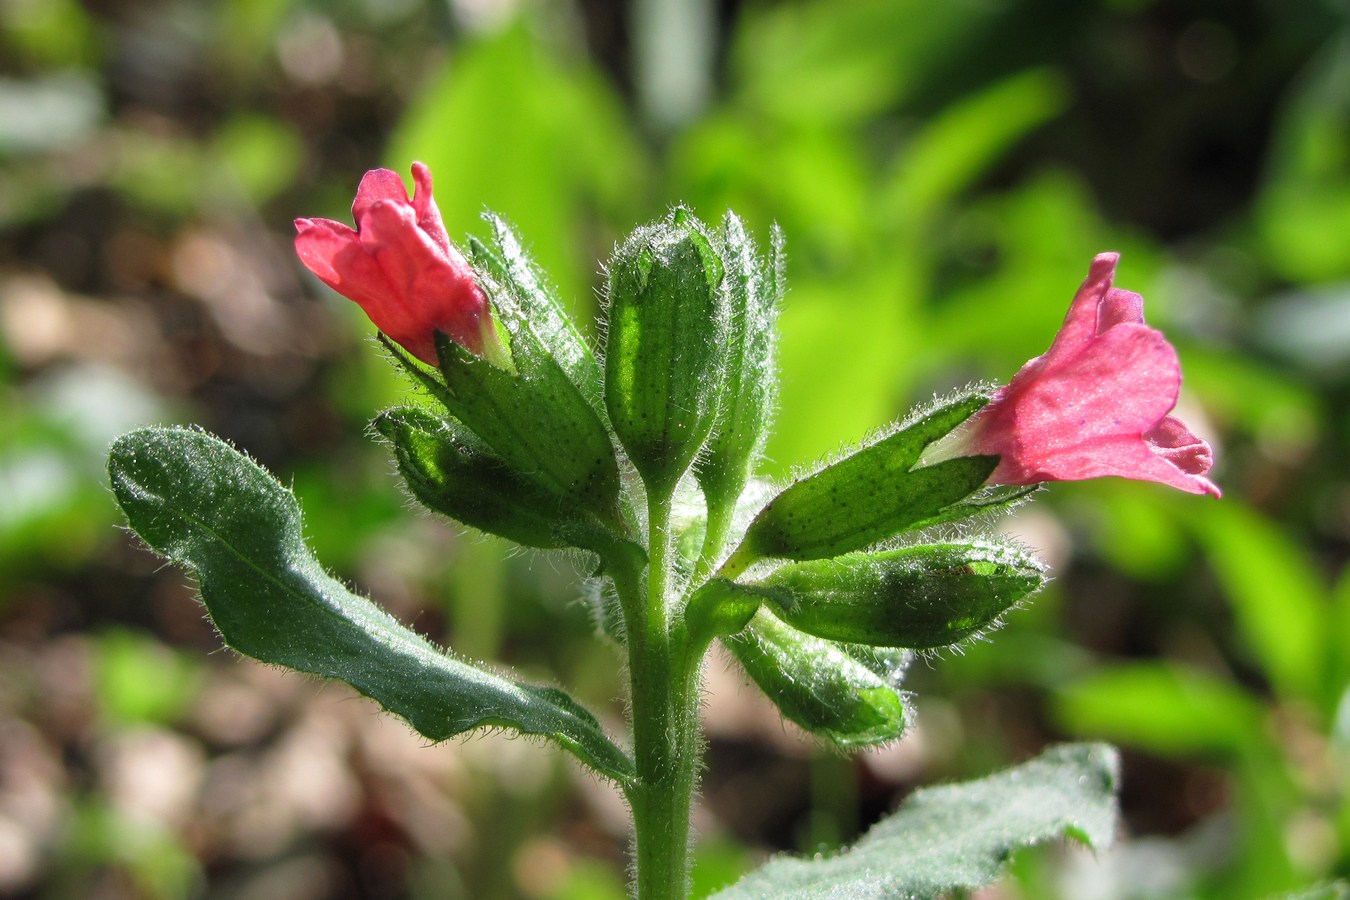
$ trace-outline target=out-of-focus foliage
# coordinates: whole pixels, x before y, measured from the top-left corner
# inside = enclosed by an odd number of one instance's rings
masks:
[[[590,707],[617,709],[617,658],[597,652],[568,561],[503,555],[502,547],[407,513],[385,452],[362,434],[375,410],[408,399],[356,308],[303,277],[288,248],[293,216],[340,217],[363,170],[427,161],[452,235],[488,235],[484,207],[512,220],[574,311],[592,310],[614,238],[682,201],[711,221],[733,206],[762,243],[776,220],[786,233],[789,292],[781,308],[783,385],[765,471],[780,478],[969,380],[1004,380],[1046,346],[1094,252],[1121,250],[1120,285],[1139,291],[1183,355],[1185,417],[1217,445],[1224,499],[1214,504],[1131,483],[1065,485],[1004,525],[1051,560],[1056,580],[994,640],[932,669],[916,664],[916,733],[847,764],[801,739],[751,700],[733,663],[708,668],[710,759],[695,882],[705,894],[727,886],[766,849],[814,849],[850,840],[916,783],[989,773],[1065,735],[1120,743],[1127,839],[1098,859],[1023,853],[1006,890],[1029,897],[1262,897],[1350,873],[1350,226],[1350,23],[1343,4],[1134,0],[919,3],[915,0],[709,2],[713,96],[686,122],[645,106],[628,52],[644,19],[624,4],[481,0],[319,3],[302,0],[80,4],[70,0],[0,0],[0,892],[52,896],[360,896],[598,898],[622,896],[624,821],[615,797],[537,746],[488,740],[429,750],[348,696],[206,652],[217,646],[185,586],[121,536],[101,467],[109,440],[140,423],[201,422],[291,480],[316,554],[392,611],[471,658],[507,661],[530,680],[566,682]]]

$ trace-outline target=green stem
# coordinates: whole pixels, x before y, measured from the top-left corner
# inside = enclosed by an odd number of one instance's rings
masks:
[[[690,647],[680,618],[671,616],[671,492],[648,495],[649,550],[645,602],[627,602],[633,738],[636,775],[628,790],[635,825],[637,896],[640,900],[682,900],[687,896],[688,882],[689,819],[700,754],[697,707],[700,654]]]
[[[718,558],[725,546],[731,529],[735,508],[734,503],[710,503],[708,508],[704,541],[691,581],[692,585],[697,586],[707,580],[712,574]]]

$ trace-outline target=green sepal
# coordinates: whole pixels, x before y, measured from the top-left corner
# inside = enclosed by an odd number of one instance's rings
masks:
[[[737,591],[757,596],[772,604],[776,614],[796,629],[825,639],[876,646],[927,649],[950,646],[995,627],[1004,613],[1045,583],[1044,566],[1030,554],[1010,546],[982,541],[973,541],[913,546],[884,552],[848,554],[834,559],[792,563],[780,567],[761,580],[735,586]]]
[[[727,298],[722,286],[724,267],[707,227],[682,207],[660,222],[637,230],[617,248],[608,266],[605,371],[605,400],[614,431],[650,490],[669,493],[701,450],[715,423],[723,378],[728,322]]]
[[[743,630],[722,639],[756,685],[777,705],[783,716],[806,730],[842,747],[851,748],[887,743],[903,736],[910,713],[893,668],[883,674],[881,658],[875,656],[859,659],[855,649],[799,632],[762,608]]]
[[[1028,485],[988,485],[960,501],[944,508],[936,514],[913,525],[910,530],[958,521],[973,516],[1007,512],[1018,507],[1041,489],[1042,484]]]
[[[194,575],[212,620],[227,646],[263,662],[343,681],[397,715],[430,740],[440,741],[477,728],[504,728],[553,740],[601,775],[626,783],[633,774],[633,762],[604,732],[592,714],[561,690],[518,682],[478,668],[441,651],[363,596],[357,595],[324,570],[304,541],[301,512],[294,496],[261,467],[211,434],[179,428],[145,428],[123,436],[110,448],[109,469],[112,488],[133,530],[155,551]]]
[[[916,655],[914,651],[903,648],[872,646],[859,644],[839,643],[838,646],[851,656],[889,684],[898,689]]]
[[[467,351],[439,332],[436,336],[439,370],[427,368],[381,334],[381,339],[395,360],[449,412],[523,478],[531,478],[561,499],[581,505],[608,522],[618,523],[619,475],[614,447],[600,417],[511,301],[498,294],[496,310],[511,339],[511,351],[516,371],[507,371]]]
[[[806,859],[778,856],[730,887],[713,894],[711,900],[815,900],[826,897],[836,900],[927,900],[972,891],[994,882],[1017,849],[1068,836],[1099,850],[1111,846],[1118,824],[1119,753],[1104,744],[1071,744],[1052,747],[1033,760],[980,780],[920,789],[912,794],[895,813],[877,823],[854,845],[838,855]]]
[[[506,291],[552,359],[600,415],[604,416],[603,393],[603,369],[585,339],[576,328],[550,284],[523,248],[519,238],[506,221],[491,212],[482,216],[492,230],[492,241],[490,245],[471,237],[468,242],[470,260],[478,271],[488,277],[483,280],[490,293],[500,297],[500,291]]]
[[[594,551],[607,561],[620,559],[640,568],[646,559],[640,547],[612,533],[589,512],[558,497],[533,480],[522,477],[461,425],[439,417],[423,408],[406,407],[386,410],[372,422],[372,427],[391,444],[398,469],[413,496],[427,507],[460,522],[527,546],[546,549],[573,547]]]
[[[989,402],[983,395],[971,395],[939,407],[893,433],[823,469],[799,479],[773,498],[757,515],[727,567],[735,574],[756,560],[769,557],[803,560],[829,558],[875,544],[906,531],[940,521],[943,514],[979,490],[999,463],[996,456],[959,457],[932,465],[916,467],[925,446],[950,432]]]
[[[776,376],[774,365],[776,309],[781,300],[782,232],[775,226],[772,236],[772,258],[763,260],[740,219],[730,212],[724,217],[722,238],[726,275],[723,285],[729,311],[729,328],[726,340],[726,366],[716,422],[704,452],[695,460],[695,473],[710,507],[735,505],[760,456],[766,439],[775,401]]]

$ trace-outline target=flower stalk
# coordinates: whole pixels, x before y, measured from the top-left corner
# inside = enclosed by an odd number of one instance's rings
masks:
[[[691,648],[682,617],[673,614],[671,548],[672,544],[670,495],[652,494],[648,501],[649,561],[642,603],[625,605],[639,613],[629,624],[630,709],[636,777],[628,792],[634,821],[637,896],[646,900],[673,900],[686,896],[688,875],[689,821],[700,758],[698,702],[702,649]]]

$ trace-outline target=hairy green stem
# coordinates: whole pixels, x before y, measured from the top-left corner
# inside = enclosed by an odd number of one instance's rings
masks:
[[[734,503],[709,503],[704,540],[691,582],[696,587],[710,577],[721,553],[725,546],[732,527],[735,508]]]
[[[697,709],[701,652],[690,646],[681,617],[672,616],[670,493],[648,495],[649,562],[645,587],[645,603],[627,602],[631,707],[636,775],[628,790],[635,825],[637,897],[641,900],[682,900],[687,896],[688,880],[689,820],[700,755]]]

